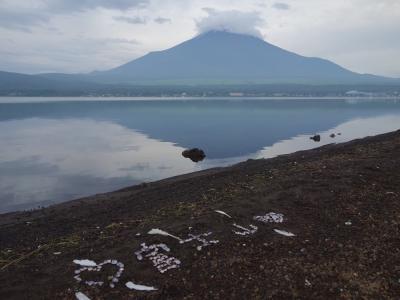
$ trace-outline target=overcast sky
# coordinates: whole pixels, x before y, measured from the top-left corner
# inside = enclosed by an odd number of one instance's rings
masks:
[[[52,72],[84,72],[109,69],[141,56],[150,51],[163,50],[208,30],[221,29],[258,36],[278,46],[303,55],[326,58],[354,71],[389,76],[400,77],[400,0],[337,0],[333,1],[303,0],[262,1],[256,0],[156,0],[0,0],[0,70],[29,73]]]

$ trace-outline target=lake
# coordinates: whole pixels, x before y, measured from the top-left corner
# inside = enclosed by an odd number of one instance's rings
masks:
[[[213,167],[230,165],[251,158],[268,158],[283,154],[383,133],[400,129],[400,100],[350,99],[296,99],[286,100],[268,99],[262,100],[238,99],[170,100],[166,99],[138,100],[123,100],[45,99],[0,98],[0,212],[36,208],[97,193],[107,192],[128,186]],[[194,163],[180,155],[183,149],[197,147],[205,151],[207,158],[202,162]],[[308,137],[317,133],[321,135],[321,142],[315,142]],[[329,137],[332,133],[336,134],[335,138]]]

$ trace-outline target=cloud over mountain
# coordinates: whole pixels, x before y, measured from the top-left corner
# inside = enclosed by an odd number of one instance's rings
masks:
[[[201,19],[196,22],[198,33],[204,33],[210,31],[224,31],[234,33],[250,35],[259,38],[263,38],[262,34],[258,28],[264,24],[264,21],[261,17],[259,13],[255,11],[251,12],[244,12],[236,10],[218,10],[210,8],[203,8],[203,10],[209,15]]]
[[[279,10],[289,10],[290,8],[291,7],[287,4],[282,2],[277,2],[273,4],[272,7]]]

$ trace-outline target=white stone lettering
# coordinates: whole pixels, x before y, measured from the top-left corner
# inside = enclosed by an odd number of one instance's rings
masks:
[[[235,223],[232,225],[237,228],[242,230],[243,231],[239,231],[233,230],[233,231],[235,234],[245,236],[247,235],[251,235],[257,232],[258,228],[257,226],[250,224],[248,229]]]
[[[254,216],[253,219],[264,223],[283,223],[284,219],[284,218],[283,214],[271,212],[263,216]]]
[[[158,270],[161,274],[171,269],[179,268],[181,264],[181,261],[174,257],[170,257],[162,253],[159,253],[160,249],[166,252],[171,252],[168,246],[164,244],[155,244],[148,246],[144,243],[141,244],[141,249],[135,252],[136,257],[140,261],[144,259],[144,257],[148,258]]]
[[[213,233],[211,232],[207,232],[209,233],[197,234],[199,235],[188,234],[189,238],[186,239],[181,241],[180,243],[182,244],[194,241],[201,243],[201,245],[199,245],[195,248],[199,251],[201,251],[204,247],[219,243],[219,240],[206,240],[205,237],[209,236]]]

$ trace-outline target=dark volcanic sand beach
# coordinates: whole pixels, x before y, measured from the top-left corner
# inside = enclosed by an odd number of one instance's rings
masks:
[[[36,211],[0,215],[0,299],[75,299],[75,293],[79,291],[92,299],[290,299],[400,299],[400,131],[392,133],[279,157],[274,159],[249,161],[227,168],[210,170],[128,188],[115,192],[74,201]],[[180,267],[160,274],[147,257],[139,262],[134,252],[141,249],[141,244],[166,243],[171,252],[159,251],[182,261]],[[99,263],[109,259],[115,259],[124,264],[124,270],[115,288],[109,288],[108,277],[116,272],[116,265],[105,265],[100,272],[83,271],[80,275],[83,280],[107,282],[101,287],[85,285],[74,279],[74,271],[80,267],[73,263],[73,259],[89,259]],[[172,237],[145,234],[153,228],[158,228],[185,239],[190,234],[213,232],[205,239],[220,241],[197,251],[198,242],[181,243]],[[263,223],[252,219],[270,212],[284,214],[284,223]],[[157,288],[156,292],[130,290],[124,285],[128,281]],[[249,228],[250,223],[259,228],[254,234],[238,235],[233,232],[243,230],[233,227],[233,223]],[[297,236],[289,237],[275,233],[274,229],[286,230]],[[232,219],[213,211],[221,210],[231,215]]]

